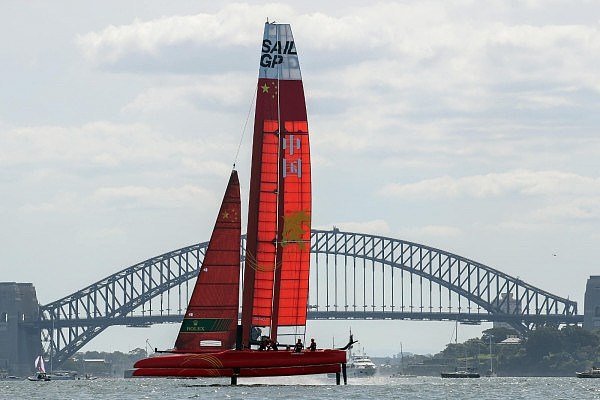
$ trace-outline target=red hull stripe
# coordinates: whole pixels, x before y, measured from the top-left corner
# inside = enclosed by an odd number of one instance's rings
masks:
[[[235,375],[239,377],[255,377],[278,376],[309,375],[314,374],[336,373],[341,372],[341,364],[325,364],[323,365],[261,368],[241,368]],[[229,377],[234,376],[234,369],[228,369],[171,368],[140,368],[133,371],[133,376],[138,377]]]
[[[144,359],[135,363],[134,368],[191,368],[195,369],[252,368],[282,367],[303,366],[322,364],[340,364],[346,362],[346,352],[341,350],[329,350],[305,351],[298,353],[287,351],[229,350],[218,352],[191,354],[172,354]]]

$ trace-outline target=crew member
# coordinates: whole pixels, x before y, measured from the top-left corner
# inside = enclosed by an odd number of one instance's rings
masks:
[[[317,346],[314,338],[311,338],[311,342],[309,348],[310,351],[315,351],[317,348]]]
[[[301,352],[304,347],[302,343],[301,339],[298,339],[294,347],[294,351],[297,352]]]
[[[268,343],[269,345],[267,338],[263,338],[263,340],[261,342],[258,350],[260,351],[267,350],[268,348]]]

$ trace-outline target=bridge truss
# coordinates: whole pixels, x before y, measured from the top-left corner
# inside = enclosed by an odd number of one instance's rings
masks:
[[[582,316],[577,315],[577,303],[549,293],[485,265],[448,252],[411,242],[379,236],[338,231],[335,227],[332,231],[313,230],[311,240],[311,270],[308,312],[310,319],[388,319],[455,320],[464,322],[503,321],[522,332],[537,326],[582,323]],[[154,257],[124,269],[68,296],[40,307],[40,320],[36,323],[40,329],[45,353],[56,366],[60,365],[106,328],[115,325],[147,326],[156,323],[181,321],[202,262],[209,242],[204,242]],[[241,255],[246,243],[242,238]]]

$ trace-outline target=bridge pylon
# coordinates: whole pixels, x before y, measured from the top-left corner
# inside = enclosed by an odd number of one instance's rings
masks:
[[[26,376],[32,372],[35,358],[42,353],[42,346],[40,340],[40,330],[39,326],[28,324],[39,320],[39,307],[35,288],[32,283],[0,282],[0,375]]]

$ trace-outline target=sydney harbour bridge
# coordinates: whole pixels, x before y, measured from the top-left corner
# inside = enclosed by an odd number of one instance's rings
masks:
[[[540,289],[483,264],[442,250],[403,240],[367,234],[344,232],[335,228],[329,231],[313,229],[311,237],[311,269],[308,319],[437,320],[453,320],[469,323],[488,321],[507,323],[522,333],[538,325],[581,324],[584,316],[577,314],[577,303]],[[40,307],[39,321],[21,323],[41,330],[42,345],[47,358],[51,359],[55,367],[60,365],[106,328],[113,325],[146,326],[158,323],[181,321],[207,249],[208,241],[153,257],[124,269],[65,297]],[[241,238],[241,250],[244,255],[245,238]]]

